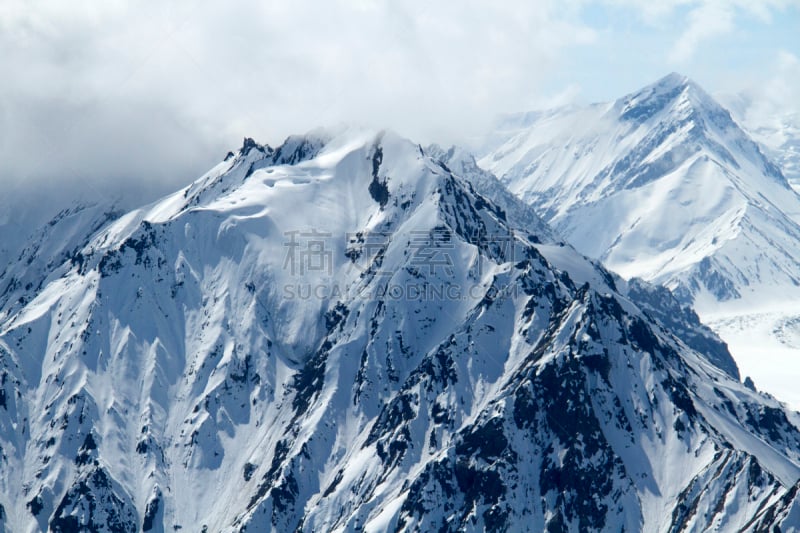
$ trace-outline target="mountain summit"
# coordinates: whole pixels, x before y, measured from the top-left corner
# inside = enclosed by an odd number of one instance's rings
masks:
[[[662,113],[667,113],[680,118],[684,121],[693,120],[700,122],[707,120],[712,120],[721,128],[729,127],[731,119],[725,110],[697,84],[689,78],[677,73],[672,73],[639,91],[626,96],[616,101],[615,108],[619,111],[621,120],[646,122],[655,119],[663,118]]]
[[[725,346],[663,290],[619,279],[554,237],[529,209],[488,181],[488,175],[457,151],[427,150],[391,133],[347,132],[293,137],[277,149],[250,141],[195,183],[155,203],[107,221],[27,292],[0,320],[0,447],[0,526],[10,531],[394,531],[762,530],[790,525],[800,506],[800,417],[743,384]]]
[[[498,175],[512,191],[539,210],[579,251],[603,261],[607,266],[627,277],[638,277],[666,285],[686,302],[693,302],[703,309],[722,301],[775,294],[799,284],[797,242],[800,232],[795,220],[800,212],[800,201],[779,170],[733,120],[731,115],[689,78],[672,73],[649,87],[610,103],[509,117],[488,138],[479,164]]]

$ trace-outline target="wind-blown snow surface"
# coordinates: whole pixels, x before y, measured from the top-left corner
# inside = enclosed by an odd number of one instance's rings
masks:
[[[780,170],[739,127],[728,112],[689,79],[674,73],[654,84],[611,103],[511,116],[487,139],[480,165],[498,175],[514,193],[532,205],[579,250],[627,278],[637,277],[669,287],[682,301],[693,304],[705,321],[714,324],[727,340],[745,373],[755,376],[759,384],[800,406],[795,387],[786,388],[778,383],[788,370],[799,376],[798,353],[775,366],[763,365],[759,353],[733,341],[739,338],[729,319],[753,312],[770,314],[790,301],[800,301],[800,227],[797,222],[800,211],[800,198],[792,191]],[[766,330],[778,329],[780,321],[763,324]],[[796,308],[780,320],[800,314]],[[774,344],[774,335],[761,338]]]
[[[1,524],[8,530],[191,531],[529,530],[761,531],[776,526],[791,532],[800,512],[800,416],[739,383],[738,372],[723,344],[663,290],[620,280],[554,239],[546,227],[459,154],[425,150],[392,134],[352,133],[291,138],[277,150],[250,142],[193,185],[143,209],[124,214],[92,232],[88,242],[7,310],[0,323]],[[411,287],[435,291],[411,297]]]

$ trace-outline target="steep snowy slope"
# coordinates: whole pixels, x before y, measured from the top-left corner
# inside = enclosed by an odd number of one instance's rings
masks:
[[[0,262],[0,322],[33,298],[45,285],[50,275],[88,243],[92,235],[123,212],[115,202],[102,203],[80,204],[62,210],[35,231],[31,232],[27,240],[13,246],[19,250],[14,256]],[[26,234],[22,229],[15,230],[5,225],[2,229],[3,240],[23,239]]]
[[[103,183],[89,180],[65,179],[63,183],[32,180],[27,183],[18,183],[3,176],[0,198],[0,275],[8,278],[11,265],[30,260],[37,277],[43,273],[49,263],[55,264],[63,261],[63,254],[86,242],[74,242],[75,238],[86,240],[93,227],[97,229],[102,222],[161,197],[175,189],[177,185],[164,184],[157,186],[149,185],[140,189],[119,183]],[[5,290],[0,280],[0,294]],[[33,272],[26,272],[25,277],[33,276]]]
[[[714,100],[689,79],[673,74],[638,92],[608,104],[511,117],[488,139],[480,165],[496,174],[519,196],[536,207],[579,251],[602,260],[608,267],[626,277],[638,277],[666,285],[687,301],[693,301],[702,309],[719,301],[750,297],[762,301],[766,293],[784,295],[785,288],[800,286],[800,250],[797,246],[800,229],[795,221],[800,213],[800,200],[791,190],[779,169],[763,156],[758,147]]]
[[[800,472],[800,416],[739,383],[737,370],[723,344],[663,291],[620,280],[553,238],[543,224],[456,153],[431,153],[389,133],[349,132],[292,137],[277,150],[250,142],[193,185],[161,201],[108,223],[53,273],[35,297],[0,320],[1,523],[9,530],[186,531],[529,531],[640,530],[653,531],[746,530],[796,526]]]

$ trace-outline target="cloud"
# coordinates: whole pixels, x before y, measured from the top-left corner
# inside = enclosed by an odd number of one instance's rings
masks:
[[[800,57],[786,50],[782,50],[778,53],[775,75],[765,83],[763,93],[764,99],[772,103],[775,108],[782,109],[787,113],[800,114],[800,93],[798,89],[800,85]]]
[[[800,85],[800,58],[791,52],[781,49],[769,63],[767,75],[756,83],[744,88],[742,92],[747,101],[746,116],[747,122],[755,127],[768,127],[773,123],[782,123],[788,116],[793,114],[800,118],[800,94],[797,89]]]
[[[536,101],[550,71],[557,68],[563,50],[592,42],[594,33],[553,0],[541,2],[402,2],[357,0],[258,2],[235,0],[228,2],[93,2],[85,0],[64,3],[41,0],[5,0],[0,6],[0,66],[4,81],[0,86],[0,182],[73,183],[87,180],[99,187],[124,181],[163,192],[196,176],[247,135],[275,144],[288,134],[342,121],[355,121],[379,127],[392,127],[423,142],[444,137],[449,140],[476,129],[500,111],[525,108]]]
[[[690,11],[687,16],[687,27],[678,38],[668,55],[668,60],[672,63],[682,64],[692,58],[699,45],[714,37],[728,33],[734,29],[734,13],[732,7],[724,2],[707,2],[699,5]]]
[[[647,25],[669,31],[673,35],[671,44],[666,55],[667,61],[678,66],[683,65],[693,59],[702,46],[715,38],[732,33],[743,24],[756,20],[763,23],[771,23],[775,16],[797,4],[792,0],[658,0],[604,0],[605,5],[630,9]]]
[[[344,121],[394,129],[420,142],[456,142],[486,127],[497,114],[569,102],[578,94],[592,98],[599,88],[607,88],[604,97],[617,92],[623,78],[643,85],[670,68],[650,65],[646,74],[624,74],[640,67],[638,41],[605,38],[622,24],[613,19],[607,28],[593,29],[584,13],[591,8],[619,8],[646,25],[634,29],[641,34],[654,26],[668,36],[675,62],[695,57],[703,44],[753,17],[766,21],[790,1],[770,0],[752,4],[743,0],[558,0],[492,2],[477,0],[431,2],[420,0],[245,1],[93,1],[3,0],[0,4],[0,186],[112,189],[155,197],[195,178],[248,135],[275,145],[289,134]]]
[[[686,16],[687,27],[677,39],[669,54],[669,60],[674,63],[684,63],[693,57],[701,44],[719,36],[731,33],[737,28],[737,19],[744,21],[756,20],[766,24],[771,23],[776,12],[782,12],[792,5],[791,0],[762,0],[755,2],[748,0],[702,0],[691,3],[692,7]]]

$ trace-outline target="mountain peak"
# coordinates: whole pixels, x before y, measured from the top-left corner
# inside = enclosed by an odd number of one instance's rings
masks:
[[[490,148],[483,153],[479,164],[500,176],[512,191],[535,206],[540,214],[584,254],[600,259],[626,277],[639,276],[667,284],[688,301],[702,293],[715,302],[739,299],[758,292],[756,285],[774,286],[779,278],[795,286],[794,259],[787,261],[783,251],[771,255],[772,274],[764,276],[766,259],[757,253],[759,263],[731,258],[729,264],[747,264],[744,274],[732,274],[743,267],[731,268],[717,280],[711,263],[701,262],[707,257],[739,258],[735,243],[757,212],[765,227],[750,238],[761,243],[762,235],[771,235],[764,243],[764,249],[772,251],[774,242],[794,242],[796,230],[791,218],[800,208],[780,170],[764,156],[756,144],[735,122],[728,111],[688,77],[674,72],[643,88],[603,107],[588,107],[540,118],[517,130],[492,133]],[[777,206],[780,216],[766,210],[763,205]],[[701,220],[717,220],[713,226],[696,223]]]
[[[252,150],[256,150],[264,152],[270,147],[257,143],[252,137],[244,137],[242,146],[240,149],[240,153],[244,155],[248,154]]]
[[[673,72],[640,90],[625,96],[617,101],[615,108],[619,109],[621,119],[628,121],[644,122],[658,117],[661,121],[663,112],[683,114],[688,111],[710,110],[715,114],[728,114],[724,109],[695,82],[686,76]]]
[[[675,72],[671,72],[657,81],[654,85],[661,87],[671,88],[680,87],[698,86],[688,76]]]
[[[671,72],[653,83],[644,87],[633,94],[648,94],[652,95],[667,94],[679,95],[684,94],[699,96],[706,99],[712,99],[699,84],[689,77],[683,74],[675,72]]]

